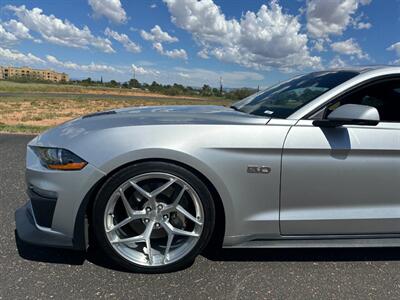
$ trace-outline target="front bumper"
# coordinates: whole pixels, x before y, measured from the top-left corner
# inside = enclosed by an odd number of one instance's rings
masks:
[[[73,249],[73,243],[72,238],[66,236],[61,233],[53,231],[47,228],[42,227],[37,224],[34,216],[32,208],[31,201],[28,201],[25,205],[15,211],[15,216],[16,228],[18,236],[22,241],[32,244],[51,247],[68,248]]]
[[[85,220],[86,206],[93,190],[105,175],[102,171],[89,164],[80,171],[64,171],[50,170],[43,167],[40,162],[35,153],[28,146],[27,151],[27,157],[26,180],[28,188],[28,194],[30,198],[27,204],[16,211],[15,216],[17,229],[17,233],[21,240],[32,244],[55,247],[78,249],[84,250],[86,242],[85,228]]]

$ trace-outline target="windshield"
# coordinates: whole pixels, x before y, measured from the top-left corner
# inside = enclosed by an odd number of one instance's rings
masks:
[[[331,71],[329,72],[316,72],[302,76],[299,76],[271,87],[265,90],[252,95],[232,105],[232,108],[247,113],[260,116],[269,116],[275,118],[286,118],[300,108],[331,89],[352,78],[360,73],[352,71]]]

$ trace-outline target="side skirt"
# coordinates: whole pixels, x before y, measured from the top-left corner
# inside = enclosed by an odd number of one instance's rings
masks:
[[[336,238],[318,238],[314,237],[308,238],[299,237],[275,239],[271,240],[254,240],[234,245],[224,246],[224,248],[349,248],[354,247],[358,248],[367,247],[400,247],[400,236],[394,236],[390,237],[349,238]]]

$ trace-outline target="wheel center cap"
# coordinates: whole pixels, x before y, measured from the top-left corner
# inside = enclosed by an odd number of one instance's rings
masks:
[[[152,220],[156,220],[158,215],[158,212],[154,211],[152,211],[148,214],[150,219]]]
[[[155,208],[148,211],[147,212],[147,218],[152,221],[157,222],[159,222],[158,223],[163,221],[163,217],[162,210],[164,206],[164,204],[158,204]]]

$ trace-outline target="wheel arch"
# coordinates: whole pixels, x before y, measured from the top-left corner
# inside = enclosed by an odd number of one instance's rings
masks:
[[[171,159],[161,158],[146,158],[144,159],[134,160],[121,165],[107,173],[107,175],[100,179],[90,190],[85,197],[80,206],[76,218],[74,228],[74,235],[73,240],[74,248],[83,250],[86,249],[90,242],[90,233],[88,230],[88,221],[91,217],[92,209],[95,198],[100,189],[107,180],[109,178],[119,171],[131,165],[146,162],[164,162],[174,164],[183,167],[194,174],[205,184],[212,196],[216,210],[216,215],[214,231],[208,245],[215,245],[215,247],[222,247],[223,241],[225,235],[226,217],[226,211],[220,194],[210,179],[197,169],[185,163]]]

